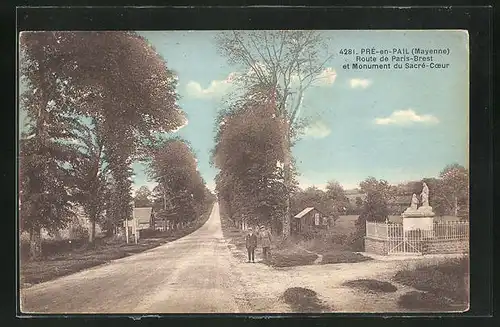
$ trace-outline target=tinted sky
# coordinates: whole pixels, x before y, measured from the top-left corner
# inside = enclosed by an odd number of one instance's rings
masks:
[[[329,179],[337,180],[347,188],[355,187],[368,176],[385,179],[393,183],[436,176],[445,165],[455,162],[467,166],[468,120],[468,39],[465,33],[457,31],[421,31],[409,32],[387,31],[323,31],[325,38],[330,39],[330,51],[336,54],[326,65],[330,78],[327,83],[310,88],[305,95],[302,114],[312,119],[312,124],[294,148],[293,153],[298,162],[299,180],[303,187],[314,185],[322,188]],[[216,32],[141,32],[167,62],[168,67],[176,72],[179,78],[178,92],[181,97],[179,104],[188,117],[188,124],[176,133],[190,141],[196,153],[200,170],[210,188],[214,187],[213,179],[218,171],[209,164],[210,151],[214,145],[214,120],[220,105],[221,98],[231,86],[227,76],[236,71],[216,51],[214,39]],[[337,53],[344,48],[373,48],[450,48],[450,56],[434,56],[451,65],[448,69],[397,70],[369,70],[359,71],[342,69],[343,64],[353,61]],[[146,177],[140,164],[135,164],[135,189],[143,185],[154,186]]]

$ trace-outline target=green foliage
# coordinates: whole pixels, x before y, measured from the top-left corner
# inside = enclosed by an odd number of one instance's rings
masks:
[[[70,191],[74,185],[74,181],[72,177],[71,168],[78,154],[75,147],[64,142],[64,138],[60,138],[55,135],[62,130],[61,122],[55,121],[50,123],[40,117],[38,124],[40,128],[31,127],[20,142],[19,162],[20,184],[20,205],[21,229],[33,233],[39,233],[40,228],[45,228],[49,230],[53,230],[65,227],[73,215],[71,202],[74,198]]]
[[[243,220],[251,224],[271,224],[275,230],[280,229],[280,222],[285,210],[285,199],[287,192],[284,181],[284,170],[276,163],[283,162],[284,150],[283,135],[285,131],[281,120],[276,117],[273,106],[269,101],[264,90],[250,90],[259,96],[250,97],[239,107],[226,111],[225,116],[220,116],[215,148],[213,152],[213,162],[220,171],[216,178],[216,189],[219,200],[233,221],[238,222]]]
[[[467,169],[460,165],[456,164],[452,164],[445,167],[440,174],[441,181],[440,188],[440,198],[443,202],[443,206],[451,213],[455,216],[461,215],[468,219],[469,195],[469,173]],[[464,209],[460,212],[461,207]]]
[[[147,186],[141,186],[137,191],[135,195],[134,200],[135,207],[149,207],[153,204],[152,203],[151,199],[152,193]]]
[[[164,61],[146,41],[134,32],[118,32],[23,32],[20,37],[20,69],[21,83],[26,84],[26,92],[21,95],[21,109],[27,112],[29,139],[21,142],[21,225],[34,234],[33,242],[37,241],[40,228],[62,228],[67,222],[73,205],[77,203],[83,206],[93,223],[103,220],[102,214],[106,208],[107,216],[103,223],[111,231],[130,215],[130,165],[134,156],[143,154],[158,141],[159,132],[169,131],[179,127],[186,121],[176,102],[178,97],[175,91],[177,80],[175,74],[167,68]],[[107,185],[112,177],[112,187]]]
[[[294,215],[298,213],[304,209],[308,207],[314,207],[321,211],[324,214],[333,218],[339,217],[340,212],[337,208],[337,206],[344,206],[343,202],[333,198],[331,193],[325,192],[315,187],[310,187],[305,190],[298,191],[293,194],[292,201],[292,212]]]
[[[204,204],[210,196],[211,192],[205,187],[205,182],[197,169],[196,159],[188,143],[178,138],[172,138],[164,141],[151,150],[150,154],[151,158],[148,164],[148,173],[151,178],[155,179],[160,184],[152,191],[153,203],[154,207],[159,217],[165,218],[177,222],[188,222],[197,218],[204,211]],[[163,209],[166,204],[166,210]]]
[[[363,210],[359,218],[359,223],[363,226],[365,221],[385,221],[388,217],[389,213],[388,204],[389,201],[394,198],[394,189],[384,180],[378,180],[373,177],[370,177],[360,183],[361,191],[367,195],[363,205]]]
[[[290,233],[290,199],[294,184],[294,176],[293,157],[290,149],[300,134],[303,123],[307,120],[300,116],[305,91],[312,85],[320,80],[325,65],[332,55],[330,56],[319,32],[307,31],[231,31],[219,33],[216,39],[218,51],[227,58],[229,64],[234,66],[240,71],[249,73],[235,75],[234,81],[240,88],[230,98],[229,108],[233,111],[243,110],[248,113],[247,107],[248,102],[259,102],[261,107],[269,107],[268,113],[262,122],[269,123],[279,123],[275,130],[281,130],[280,142],[283,142],[279,147],[283,153],[282,177],[285,188],[283,203],[283,217],[282,232],[286,238]],[[264,211],[278,213],[281,209],[274,208],[271,210],[269,205],[265,205]],[[218,122],[229,126],[228,121],[222,121],[230,116],[225,114]],[[273,168],[277,161],[271,160],[266,160]],[[225,139],[218,132],[217,141]],[[214,154],[220,154],[216,147]],[[226,128],[222,127],[219,132]]]

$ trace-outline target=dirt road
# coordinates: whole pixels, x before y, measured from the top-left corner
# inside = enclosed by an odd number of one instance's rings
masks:
[[[245,256],[225,241],[222,234],[218,203],[215,204],[210,217],[206,224],[190,235],[146,252],[114,261],[106,265],[41,284],[22,290],[22,312],[27,313],[124,313],[129,314],[182,313],[291,313],[291,309],[280,297],[289,287],[304,287],[316,291],[323,302],[334,312],[396,312],[401,311],[397,304],[398,296],[415,289],[397,284],[398,292],[384,294],[373,294],[354,290],[342,285],[346,281],[364,278],[372,278],[384,281],[390,281],[395,272],[409,266],[435,263],[447,258],[443,256],[416,259],[392,260],[388,261],[383,258],[357,263],[318,265],[275,269],[261,263],[247,264]],[[256,255],[259,263],[261,254],[259,249]]]
[[[143,253],[114,261],[109,264],[44,283],[22,290],[21,299],[21,310],[25,313],[198,313],[245,312],[245,300],[241,290],[243,289],[237,277],[237,266],[223,238],[220,224],[218,204],[215,204],[210,217],[206,224],[192,234],[175,241]]]

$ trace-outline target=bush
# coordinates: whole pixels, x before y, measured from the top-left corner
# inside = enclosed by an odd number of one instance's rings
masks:
[[[140,237],[143,238],[151,238],[159,236],[162,233],[158,230],[152,229],[153,228],[149,228],[140,231]]]
[[[353,251],[358,252],[364,252],[365,248],[364,247],[364,240],[365,234],[358,230],[358,231],[351,233],[346,241],[347,246]]]
[[[451,310],[451,303],[443,298],[437,296],[431,293],[415,291],[411,291],[401,296],[398,301],[398,305],[404,309],[408,309],[424,311],[436,311]]]
[[[468,303],[468,286],[466,282],[468,275],[468,258],[449,260],[446,262],[424,267],[419,267],[415,269],[399,271],[393,278],[396,282],[413,287],[418,290],[428,292],[438,297],[444,297],[449,298],[457,302],[464,303]]]
[[[271,253],[271,257],[266,263],[269,265],[276,267],[290,267],[295,266],[310,265],[314,263],[318,256],[312,253],[308,253],[308,252],[298,248],[293,244],[287,247],[282,243],[278,246],[282,246]]]
[[[333,242],[335,244],[341,245],[345,245],[348,239],[348,235],[344,234],[336,234],[338,235],[333,235],[331,238],[331,242]]]
[[[342,284],[349,287],[358,289],[369,292],[382,293],[388,293],[397,291],[397,287],[392,284],[388,282],[371,279],[360,279],[356,280],[350,280]]]
[[[282,298],[291,308],[293,312],[297,312],[301,313],[308,312],[323,312],[327,310],[332,311],[318,299],[316,292],[310,289],[299,287],[293,287],[289,288],[283,293]]]
[[[317,238],[321,236],[321,231],[309,230],[311,231],[307,231],[300,233],[300,238],[304,240],[311,240]]]
[[[365,261],[372,260],[372,258],[361,255],[361,254],[349,251],[333,251],[327,253],[323,255],[322,264],[326,264],[347,263],[356,263]]]
[[[88,239],[89,235],[89,231],[86,228],[79,224],[77,224],[70,227],[70,238],[75,240],[84,239]]]

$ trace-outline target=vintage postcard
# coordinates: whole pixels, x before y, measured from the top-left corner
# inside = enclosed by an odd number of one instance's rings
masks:
[[[206,31],[21,32],[19,39],[19,300],[22,314],[72,314],[311,313],[465,312],[469,307],[469,170],[468,166],[469,68],[469,42],[467,30],[315,30]]]

